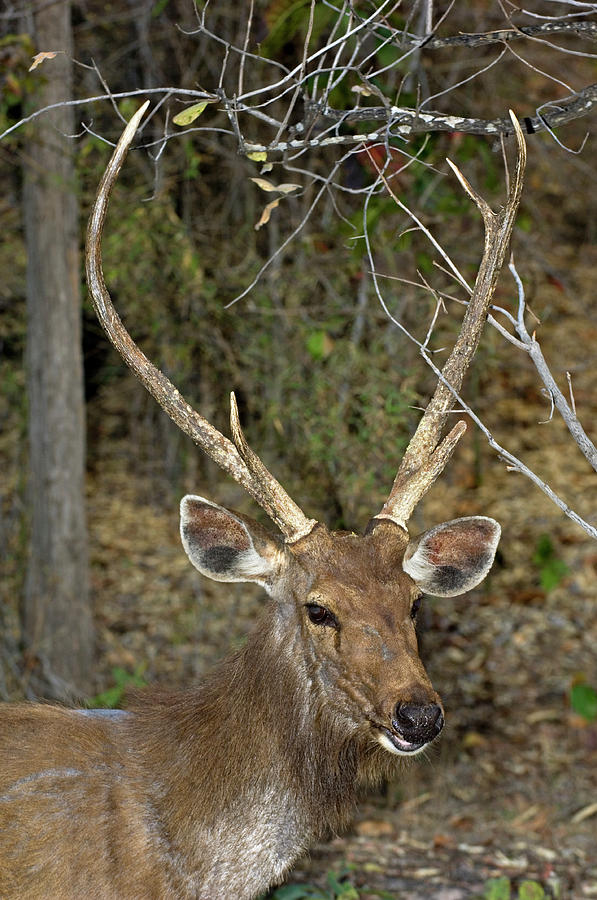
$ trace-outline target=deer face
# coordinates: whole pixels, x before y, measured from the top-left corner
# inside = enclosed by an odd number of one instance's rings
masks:
[[[408,540],[405,531],[387,521],[365,536],[330,533],[320,525],[291,551],[310,575],[308,590],[293,598],[302,622],[304,652],[314,681],[350,727],[366,733],[392,753],[407,754],[418,752],[441,731],[443,724],[441,701],[433,689],[418,654],[415,622],[423,591],[401,567]]]
[[[411,543],[403,528],[388,520],[374,519],[366,536],[330,532],[320,523],[306,536],[290,545],[275,539],[254,522],[198,497],[186,496],[181,503],[181,532],[183,544],[193,564],[204,574],[221,581],[255,581],[262,584],[278,603],[281,648],[291,646],[297,668],[304,670],[317,696],[345,722],[348,731],[368,735],[393,754],[416,754],[440,733],[444,720],[440,698],[433,689],[418,654],[415,627],[416,614],[424,591],[447,596],[468,590],[480,582],[492,565],[500,529],[493,520],[480,517],[456,520],[436,527]]]

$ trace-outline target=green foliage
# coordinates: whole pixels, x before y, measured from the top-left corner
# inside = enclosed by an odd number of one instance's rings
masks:
[[[518,900],[542,900],[546,896],[543,887],[538,883],[534,881],[525,881],[520,884],[518,891]]]
[[[572,685],[570,693],[570,702],[572,710],[589,722],[597,721],[597,693],[593,687],[583,682]]]
[[[505,876],[494,878],[488,880],[485,885],[485,889],[483,895],[483,900],[510,900],[511,896],[511,889],[510,880]]]
[[[260,48],[263,55],[273,59],[280,51],[284,45],[294,40],[303,41],[306,35],[310,16],[311,0],[272,0],[265,12],[264,18],[269,30],[267,37],[261,42]],[[338,17],[336,12],[333,8],[323,4],[316,4],[313,17],[313,23],[311,33],[311,42],[316,43],[321,36]]]
[[[532,232],[535,226],[533,218],[530,214],[526,213],[523,211],[518,214],[516,223],[516,227],[522,231],[528,233]]]
[[[539,571],[540,582],[542,587],[545,591],[549,591],[556,587],[568,572],[568,568],[564,562],[557,556],[553,543],[548,535],[543,535],[539,538],[533,560]]]
[[[327,327],[308,332],[305,341],[308,356],[298,378],[296,371],[280,372],[285,394],[296,412],[284,420],[297,420],[297,431],[305,436],[299,448],[293,446],[293,455],[301,454],[303,471],[311,471],[319,483],[328,483],[342,509],[357,496],[369,494],[377,479],[385,485],[392,483],[397,461],[406,443],[407,425],[415,398],[412,386],[407,383],[405,368],[401,360],[389,359],[384,342],[384,331],[367,331],[359,345],[354,344],[352,331],[330,320]],[[334,522],[339,527],[347,527],[351,521]],[[353,511],[346,508],[348,520],[352,520]]]
[[[333,343],[327,332],[322,330],[317,330],[308,335],[306,343],[307,350],[315,361],[319,361],[325,359],[330,353],[333,347]]]
[[[327,875],[327,889],[321,889],[310,884],[287,884],[277,889],[272,893],[267,895],[267,900],[359,900],[364,895],[348,881],[346,872],[342,871],[339,875],[330,870]],[[388,892],[372,890],[367,888],[364,892],[369,897],[375,896],[385,900],[395,900],[394,895]]]
[[[384,28],[379,28],[376,33],[378,44],[376,52],[376,62],[382,68],[388,68],[394,66],[402,55],[401,49],[397,47],[389,30]],[[408,100],[405,94],[402,94],[400,100],[402,104],[406,105]]]
[[[482,173],[483,181],[477,185],[478,189],[482,189],[489,192],[494,192],[501,189],[503,176],[500,157],[493,153],[489,142],[472,135],[458,135],[458,139],[453,142],[454,149],[449,155],[457,165],[461,166],[465,163],[474,162],[478,172]]]
[[[112,674],[115,683],[114,686],[88,700],[88,708],[117,708],[122,701],[124,695],[129,687],[143,688],[147,683],[143,677],[144,672],[146,667],[146,663],[140,663],[132,673],[120,667],[113,667]]]
[[[199,177],[201,158],[201,154],[193,141],[182,139],[181,143],[184,153],[184,159],[186,166],[184,170],[184,178],[189,181],[193,181]]]
[[[543,900],[546,896],[545,892],[542,886],[536,881],[526,880],[522,882],[514,895],[512,887],[509,877],[503,876],[499,877],[490,879],[486,882],[485,887],[481,900]]]
[[[170,0],[158,0],[154,4],[151,13],[152,18],[158,18],[160,14],[164,11],[169,4]]]
[[[22,113],[22,104],[29,93],[33,90],[39,76],[29,72],[32,57],[35,51],[31,36],[27,34],[8,34],[0,39],[0,131],[4,131],[14,120],[13,113]],[[17,139],[18,131],[14,137]]]
[[[169,201],[157,199],[150,203],[119,206],[116,201],[112,221],[104,239],[106,279],[115,295],[126,298],[125,309],[127,321],[138,342],[145,342],[146,351],[166,371],[175,370],[184,377],[192,371],[193,341],[188,339],[189,305],[196,303],[201,294],[203,275],[199,259]]]

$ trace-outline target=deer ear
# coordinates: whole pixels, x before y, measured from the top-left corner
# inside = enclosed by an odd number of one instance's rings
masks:
[[[266,586],[271,575],[278,569],[281,551],[278,544],[258,523],[230,511],[199,496],[186,495],[180,503],[180,529],[182,544],[192,564],[203,574],[215,580],[227,582],[254,581]]]
[[[438,525],[422,534],[408,544],[403,561],[403,568],[424,591],[433,595],[449,597],[463,593],[477,586],[489,572],[494,559],[501,532],[500,526],[494,519],[477,516],[457,519]]]

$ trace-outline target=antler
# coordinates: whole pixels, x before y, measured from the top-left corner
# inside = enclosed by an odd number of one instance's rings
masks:
[[[136,345],[125,328],[114,308],[104,280],[102,266],[101,239],[110,195],[139,124],[149,104],[148,100],[131,118],[120,139],[102,178],[88,224],[86,250],[87,282],[98,318],[112,343],[123,359],[176,425],[242,486],[251,495],[283,533],[287,541],[294,541],[309,533],[316,522],[306,516],[248,446],[241,431],[234,394],[231,400],[231,423],[235,444],[231,442],[190,406],[171,382],[144,354]]]
[[[510,187],[505,207],[495,214],[484,199],[477,194],[456,166],[447,160],[464,189],[478,207],[482,215],[485,229],[485,245],[473,292],[463,319],[461,330],[451,353],[442,370],[440,380],[401,462],[389,496],[380,512],[375,518],[388,518],[405,527],[415,507],[447,463],[466,427],[465,420],[460,420],[444,438],[440,440],[454,396],[451,390],[459,392],[466,372],[477,349],[509,243],[521,197],[526,159],[526,147],[523,135],[514,113],[510,111],[518,148],[514,178]]]

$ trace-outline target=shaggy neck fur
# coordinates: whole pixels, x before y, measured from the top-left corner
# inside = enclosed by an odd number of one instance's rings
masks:
[[[132,744],[141,750],[142,764],[151,766],[152,798],[162,829],[158,839],[167,852],[173,884],[182,881],[200,898],[253,897],[264,888],[263,873],[275,884],[313,840],[344,827],[351,817],[359,786],[387,776],[398,762],[357,728],[318,702],[317,672],[297,671],[293,647],[272,639],[271,628],[260,627],[251,636],[245,650],[223,662],[199,689],[190,693],[141,697],[130,720]],[[241,868],[238,884],[232,882]]]

